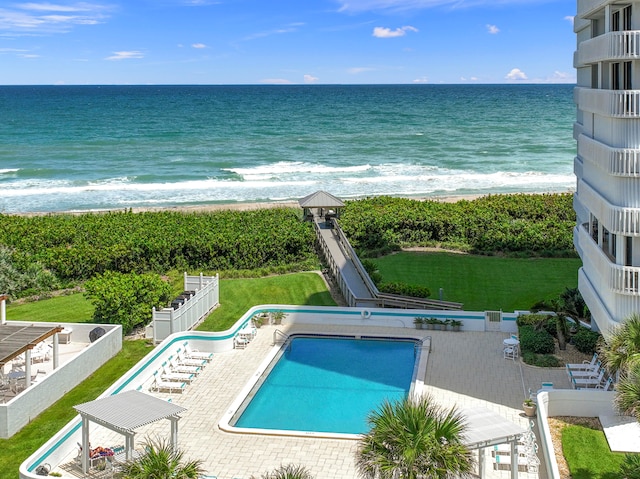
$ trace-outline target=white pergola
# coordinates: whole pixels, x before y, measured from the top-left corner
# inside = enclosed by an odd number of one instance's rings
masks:
[[[465,437],[465,443],[469,449],[473,450],[478,449],[480,457],[479,465],[480,477],[482,477],[483,469],[483,448],[501,444],[510,444],[512,461],[511,470],[511,479],[517,479],[518,475],[518,466],[516,445],[520,437],[527,432],[527,430],[497,414],[485,408],[473,408],[460,411],[465,417],[467,421],[467,431]]]
[[[125,436],[125,458],[130,461],[134,449],[135,429],[152,423],[162,419],[168,419],[171,424],[171,444],[177,448],[179,414],[187,410],[183,407],[135,390],[131,390],[74,406],[82,419],[82,472],[87,474],[89,467],[89,423],[93,422]]]

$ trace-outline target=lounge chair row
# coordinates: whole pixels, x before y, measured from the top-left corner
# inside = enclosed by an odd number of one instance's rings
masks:
[[[583,363],[571,364],[566,364],[566,370],[573,387],[576,389],[593,388],[605,391],[609,390],[613,385],[613,378],[610,376],[605,379],[606,370],[601,365],[601,361],[598,360],[598,354],[594,353],[591,361],[583,361]]]
[[[234,337],[234,349],[245,349],[252,339],[256,337],[257,333],[257,328],[253,322],[253,319],[250,319],[236,334]]]
[[[167,360],[163,362],[160,368],[153,373],[153,381],[149,390],[158,392],[181,393],[186,389],[187,385],[194,381],[203,369],[213,358],[213,353],[201,352],[190,348],[187,341],[173,355],[169,356]]]

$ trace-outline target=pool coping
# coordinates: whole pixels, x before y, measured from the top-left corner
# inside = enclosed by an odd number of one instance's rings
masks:
[[[258,383],[275,364],[275,359],[281,355],[283,350],[290,339],[297,337],[332,337],[360,339],[364,338],[379,339],[389,339],[407,341],[416,341],[417,354],[414,364],[409,392],[409,396],[421,391],[424,384],[428,358],[428,352],[430,348],[431,337],[409,336],[399,336],[376,334],[351,334],[319,333],[315,331],[294,330],[288,333],[288,339],[283,343],[274,345],[225,412],[218,423],[218,427],[223,431],[235,434],[248,434],[268,436],[277,436],[319,438],[347,440],[359,440],[363,434],[291,430],[270,429],[238,427],[230,424]]]

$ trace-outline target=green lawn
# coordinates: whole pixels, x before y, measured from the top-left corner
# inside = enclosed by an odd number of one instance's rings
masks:
[[[617,479],[621,478],[619,470],[625,454],[619,453],[612,453],[608,445],[604,432],[581,425],[571,424],[562,429],[562,449],[573,479]]]
[[[84,323],[91,322],[94,308],[90,302],[86,300],[82,293],[75,293],[69,295],[53,297],[48,299],[20,304],[16,304],[12,303],[7,306],[7,319],[23,321],[46,322],[63,322]]]
[[[322,306],[336,306],[322,278],[317,273],[298,273],[254,279],[232,279],[220,281],[220,306],[199,326],[197,330],[210,331],[222,331],[228,329],[251,307],[262,304],[284,304]]]
[[[465,310],[479,311],[500,309],[504,311],[525,310],[540,300],[557,297],[565,288],[577,286],[577,273],[582,261],[576,258],[534,258],[528,259],[470,255],[440,252],[401,252],[373,260],[378,267],[384,281],[397,281],[426,286],[431,290],[431,298],[439,299],[439,289],[443,287],[443,299],[462,303]]]

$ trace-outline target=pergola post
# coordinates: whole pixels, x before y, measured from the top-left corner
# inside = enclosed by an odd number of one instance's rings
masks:
[[[511,449],[511,479],[517,479],[518,477],[519,462],[519,458],[517,450],[517,439],[515,438],[510,441]]]
[[[478,451],[478,463],[479,475],[480,479],[483,479],[484,475],[485,459],[485,448],[479,448]]]
[[[57,333],[53,335],[53,368],[54,370],[58,368],[59,364],[59,338]]]
[[[132,460],[133,456],[133,452],[135,448],[135,434],[133,433],[128,433],[130,434],[125,434],[125,456],[127,461],[128,461]]]
[[[89,439],[89,419],[83,415],[81,415],[82,420],[82,424],[81,435],[82,435],[81,442],[82,447],[81,454],[81,461],[82,471],[85,475],[88,472],[89,468],[90,440]]]
[[[25,352],[25,389],[31,386],[31,382],[31,349],[27,349]]]
[[[171,443],[174,450],[177,450],[178,446],[178,419],[180,418],[174,417],[169,417],[170,422],[171,426]]]

